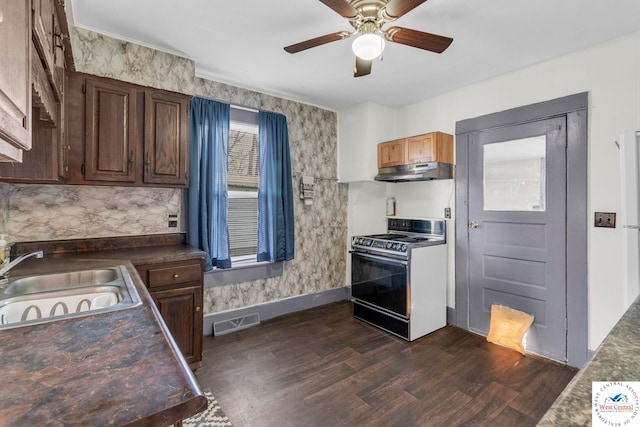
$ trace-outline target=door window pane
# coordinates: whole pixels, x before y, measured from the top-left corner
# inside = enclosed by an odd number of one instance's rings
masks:
[[[497,143],[483,145],[483,171],[484,211],[544,211],[546,200],[546,135],[533,137]]]

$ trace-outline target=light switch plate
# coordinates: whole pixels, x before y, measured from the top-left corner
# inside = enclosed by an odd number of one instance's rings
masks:
[[[594,212],[594,227],[616,228],[616,213],[600,212]]]

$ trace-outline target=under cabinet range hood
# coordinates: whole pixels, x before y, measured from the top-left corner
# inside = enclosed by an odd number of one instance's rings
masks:
[[[436,162],[408,165],[403,165],[391,167],[379,168],[379,172],[374,179],[378,181],[395,182],[424,181],[438,179],[453,179],[453,165],[448,163]]]

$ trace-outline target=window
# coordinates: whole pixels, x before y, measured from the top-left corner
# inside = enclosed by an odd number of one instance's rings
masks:
[[[255,261],[257,252],[258,238],[258,170],[259,160],[257,114],[254,112],[256,123],[246,123],[251,116],[247,110],[237,110],[232,107],[229,135],[228,182],[228,223],[231,259],[234,264]],[[244,115],[234,115],[234,111],[241,111]]]
[[[205,272],[219,268],[223,270],[229,269],[240,260],[247,259],[258,266],[292,260],[295,256],[293,194],[287,119],[283,114],[252,110],[194,96],[191,101],[192,131],[190,135],[190,174],[192,183],[188,191],[188,243],[205,251]],[[231,251],[231,241],[233,245],[233,255]]]
[[[488,144],[483,146],[484,156],[483,178],[484,184],[484,211],[545,211],[546,207],[546,135],[539,136],[504,142]]]

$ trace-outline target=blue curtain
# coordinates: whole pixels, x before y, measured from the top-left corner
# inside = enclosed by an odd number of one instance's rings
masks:
[[[229,132],[229,105],[211,100],[196,97],[191,100],[190,129],[190,185],[188,191],[188,242],[206,252],[205,270],[209,272],[213,267],[222,268],[231,268],[229,238],[227,223],[227,167]]]
[[[274,262],[294,259],[294,224],[292,179],[287,122],[284,115],[260,111],[259,116],[259,179],[258,202],[258,249],[257,260]]]

